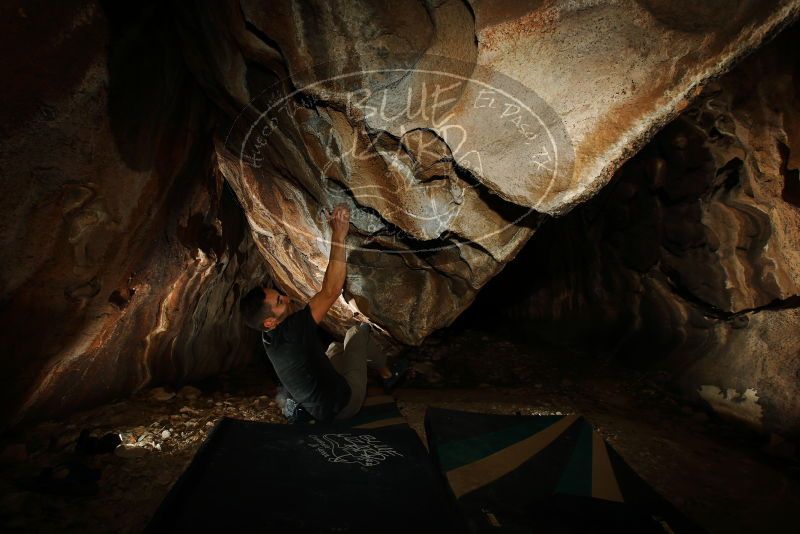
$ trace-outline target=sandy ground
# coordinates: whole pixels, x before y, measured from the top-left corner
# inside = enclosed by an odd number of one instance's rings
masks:
[[[633,372],[602,358],[584,359],[557,349],[518,343],[468,330],[437,337],[406,355],[414,361],[419,375],[396,392],[399,406],[413,428],[424,438],[423,421],[426,407],[433,406],[479,412],[534,414],[580,413],[585,415],[640,475],[698,524],[712,532],[795,532],[800,501],[800,469],[796,462],[764,453],[764,438],[681,404],[666,392],[663,375]],[[143,392],[134,398],[33,426],[4,437],[0,445],[0,528],[5,531],[141,532],[175,480],[183,471],[213,425],[223,416],[285,424],[274,399],[275,389],[268,367],[255,365],[245,370],[175,392],[163,387]],[[112,454],[82,454],[75,450],[82,429],[97,437],[111,434],[120,436],[123,444]]]

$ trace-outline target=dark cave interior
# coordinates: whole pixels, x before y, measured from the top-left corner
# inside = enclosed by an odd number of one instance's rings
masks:
[[[568,2],[385,2],[178,2],[129,4],[72,0],[51,5],[10,2],[3,9],[5,72],[0,158],[3,175],[0,288],[3,345],[0,456],[0,522],[4,531],[141,532],[217,423],[225,417],[285,425],[278,379],[256,333],[243,325],[238,302],[248,289],[271,278],[291,297],[306,301],[317,290],[327,263],[326,227],[315,218],[335,198],[344,198],[352,214],[345,291],[319,330],[326,346],[363,321],[373,325],[383,350],[410,363],[412,372],[393,394],[402,416],[425,443],[425,411],[433,407],[491,414],[551,416],[581,414],[645,481],[700,528],[714,532],[793,531],[800,492],[800,66],[798,1],[692,3],[639,0],[577,10]],[[554,175],[547,188],[525,175],[509,137],[460,102],[450,109],[462,128],[487,146],[482,168],[460,155],[453,140],[430,125],[412,124],[421,137],[351,110],[344,81],[317,91],[316,83],[344,73],[337,57],[375,86],[400,87],[414,79],[363,75],[410,56],[418,73],[426,73],[427,54],[442,54],[466,65],[531,85],[570,140],[567,178]],[[292,113],[276,114],[257,159],[243,157],[253,125],[267,117],[276,93]],[[115,453],[86,455],[82,443],[105,436],[120,436]],[[425,219],[442,202],[455,212]]]

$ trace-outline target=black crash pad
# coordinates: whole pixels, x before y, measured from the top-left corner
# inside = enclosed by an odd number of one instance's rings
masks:
[[[384,405],[371,399],[358,418],[343,424],[281,425],[224,418],[212,431],[181,478],[177,481],[148,526],[148,532],[176,531],[319,532],[460,532],[463,524],[438,472],[417,435],[402,419],[390,397]]]

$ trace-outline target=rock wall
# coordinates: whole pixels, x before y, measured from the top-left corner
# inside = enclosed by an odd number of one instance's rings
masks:
[[[3,7],[5,92],[0,153],[4,194],[0,200],[0,240],[5,248],[0,275],[0,317],[4,321],[3,421],[50,414],[129,393],[150,382],[184,380],[225,369],[246,359],[247,340],[234,305],[241,290],[263,277],[265,269],[292,297],[307,298],[320,287],[329,249],[324,212],[341,201],[353,211],[346,292],[325,324],[339,335],[354,322],[369,321],[383,329],[388,339],[413,345],[452,321],[473,301],[479,289],[513,259],[548,215],[562,215],[599,191],[622,163],[695,98],[704,84],[797,17],[800,0],[685,2],[647,0],[606,2],[444,1],[242,1],[146,2],[133,6],[72,0],[47,7],[12,2]],[[729,297],[753,307],[789,286],[777,279]],[[677,253],[673,269],[686,272]],[[754,281],[745,271],[736,281]],[[724,219],[731,211],[707,215]]]
[[[218,134],[216,151],[221,170],[245,209],[256,242],[280,285],[295,298],[307,298],[319,288],[328,254],[327,231],[320,212],[345,201],[354,212],[347,294],[335,306],[327,327],[339,334],[355,322],[369,320],[400,342],[417,345],[432,331],[450,324],[473,300],[478,290],[516,256],[546,214],[561,215],[597,192],[624,161],[696,96],[704,83],[798,15],[798,1],[715,3],[624,1],[598,4],[589,2],[526,2],[397,1],[281,2],[247,2],[183,8],[180,19],[191,69],[229,119]]]
[[[800,175],[800,92],[800,57],[795,46],[800,30],[795,26],[718,81],[708,85],[702,95],[621,169],[602,193],[564,218],[547,222],[509,270],[475,305],[483,312],[514,318],[519,326],[598,355],[598,351],[616,353],[635,365],[668,370],[681,394],[722,414],[738,418],[757,428],[798,436],[800,432]]]
[[[3,194],[0,198],[0,241],[5,252],[0,259],[0,319],[2,327],[2,423],[7,424],[28,417],[48,416],[128,394],[150,382],[177,382],[220,371],[248,358],[235,305],[241,286],[263,275],[263,266],[232,193],[214,171],[210,106],[185,67],[180,49],[156,7],[126,11],[116,6],[104,11],[96,2],[73,1],[46,6],[23,3],[3,7],[5,73],[0,166],[3,170]]]

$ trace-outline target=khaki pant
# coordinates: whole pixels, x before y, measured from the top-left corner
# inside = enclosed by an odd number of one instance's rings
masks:
[[[387,365],[387,359],[380,346],[376,343],[369,325],[363,324],[352,327],[347,331],[343,344],[337,342],[331,343],[326,352],[335,370],[344,377],[351,389],[351,397],[347,405],[336,415],[335,419],[346,419],[352,417],[358,413],[364,401],[367,383],[367,368],[377,370]]]

